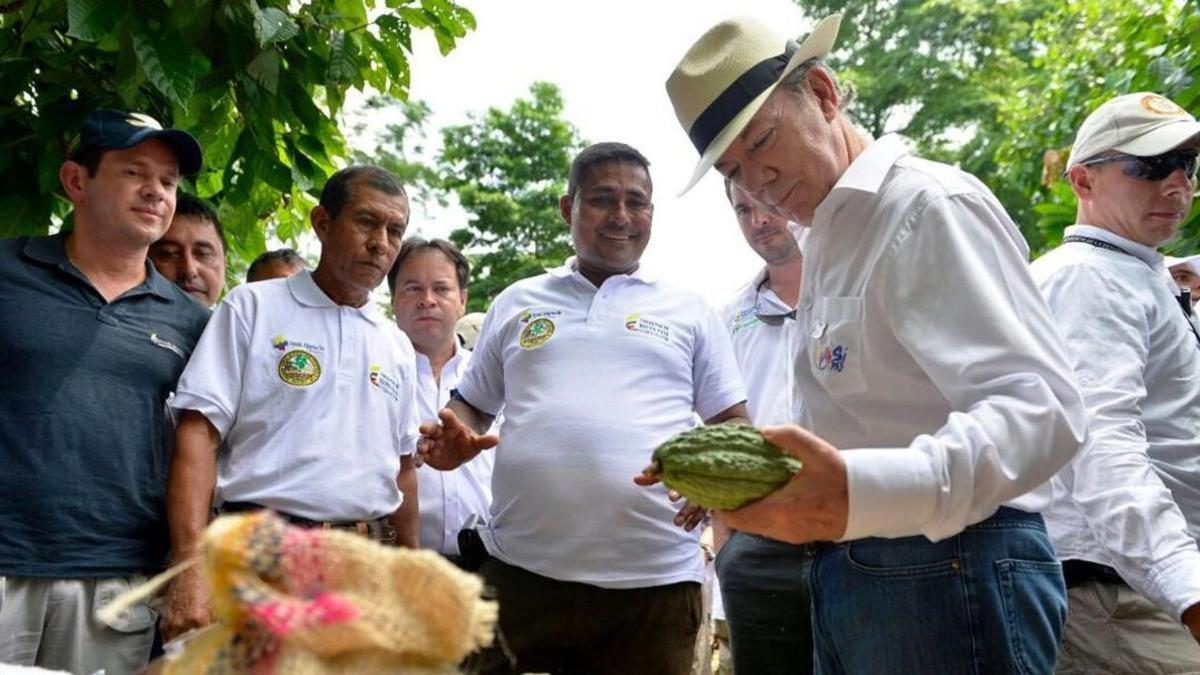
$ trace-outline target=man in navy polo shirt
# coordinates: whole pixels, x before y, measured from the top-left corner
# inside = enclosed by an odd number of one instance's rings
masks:
[[[145,604],[134,605],[109,624],[93,618],[96,610],[165,564],[168,543],[164,499],[168,458],[165,436],[164,404],[208,318],[208,311],[154,269],[147,259],[148,247],[168,230],[175,210],[176,190],[181,174],[195,174],[202,164],[198,141],[183,131],[165,129],[145,115],[99,109],[86,118],[77,147],[59,171],[64,190],[74,206],[73,228],[56,235],[0,241],[0,367],[5,383],[0,389],[0,507],[0,661],[84,673],[132,673],[146,665],[156,616]]]

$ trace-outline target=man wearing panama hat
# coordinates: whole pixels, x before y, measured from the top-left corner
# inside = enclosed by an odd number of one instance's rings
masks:
[[[1038,512],[1050,501],[1048,479],[1076,453],[1087,434],[1082,403],[1052,319],[1026,268],[1027,246],[993,195],[977,179],[948,166],[912,157],[895,135],[872,140],[854,127],[843,111],[849,100],[822,59],[832,49],[840,17],[822,19],[803,43],[796,44],[751,18],[728,19],[709,30],[688,51],[666,83],[677,116],[701,157],[688,189],[712,166],[760,201],[809,230],[793,360],[795,399],[805,401],[794,425],[767,428],[768,438],[804,461],[804,469],[779,492],[737,511],[719,514],[733,528],[795,543],[827,541],[812,564],[811,579],[815,666],[818,673],[1048,672],[1055,662],[1066,608],[1062,574]]]

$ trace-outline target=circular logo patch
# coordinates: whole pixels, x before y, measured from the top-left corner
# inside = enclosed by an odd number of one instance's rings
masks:
[[[321,374],[320,364],[314,355],[302,349],[298,349],[286,352],[280,360],[278,367],[278,374],[284,382],[294,386],[308,386],[316,382]]]
[[[1153,113],[1165,115],[1171,115],[1186,114],[1185,110],[1170,100],[1162,96],[1152,94],[1146,96],[1141,99],[1141,104],[1143,108]]]
[[[548,318],[542,317],[534,320],[527,325],[520,334],[519,341],[520,347],[524,349],[535,349],[541,347],[551,338],[555,331],[554,323]]]

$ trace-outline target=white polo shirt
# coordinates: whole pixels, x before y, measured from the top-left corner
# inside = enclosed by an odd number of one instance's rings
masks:
[[[738,366],[747,390],[747,406],[751,422],[758,427],[796,422],[799,418],[799,407],[792,404],[792,373],[789,337],[796,323],[792,318],[783,319],[779,326],[759,320],[760,315],[782,316],[793,310],[769,288],[765,266],[721,311],[720,318],[725,322],[729,332]]]
[[[448,555],[460,555],[457,538],[459,531],[472,513],[485,519],[489,516],[491,501],[491,479],[495,453],[486,450],[453,471],[440,471],[426,464],[418,468],[420,527],[420,542],[422,547]],[[429,359],[424,354],[416,353],[419,418],[421,422],[436,422],[438,412],[448,403],[451,390],[456,387],[472,356],[470,351],[460,348],[456,345],[456,353],[442,368],[439,382],[434,379]]]
[[[1083,451],[1054,478],[1055,503],[1045,513],[1048,529],[1060,558],[1086,560],[1114,566],[1128,583],[1174,617],[1200,600],[1200,553],[1195,540],[1200,534],[1200,345],[1176,297],[1177,290],[1158,251],[1096,227],[1075,224],[1064,232],[1092,240],[1067,242],[1034,262],[1031,269],[1059,323],[1087,405],[1091,437]]]
[[[576,271],[573,258],[562,267],[512,285],[496,298],[486,317],[473,359],[457,388],[466,401],[488,414],[504,409],[505,418],[496,452],[491,523],[483,532],[489,551],[501,560],[545,576],[610,588],[639,588],[703,579],[697,532],[688,533],[672,524],[678,507],[667,501],[664,487],[640,488],[632,480],[649,462],[653,449],[671,436],[694,426],[694,413],[706,420],[746,399],[727,333],[712,309],[698,295],[660,283],[641,273],[611,276],[598,288]]]
[[[372,520],[395,512],[402,500],[396,484],[401,456],[413,453],[417,436],[415,357],[409,339],[370,302],[359,308],[338,305],[324,294],[307,270],[290,278],[242,285],[232,290],[215,310],[181,378],[171,406],[177,410],[198,410],[216,427],[227,447],[219,456],[215,503],[252,502],[303,518],[326,521]]]
[[[994,196],[977,179],[953,167],[909,156],[900,137],[887,135],[867,145],[816,209],[804,250],[805,262],[797,319],[795,384],[805,426],[843,451],[848,477],[849,514],[845,538],[917,535],[939,541],[991,516],[1001,504],[1038,512],[1050,502],[1050,477],[1075,455],[1087,436],[1084,405],[1052,317],[1029,273],[1025,240]]]

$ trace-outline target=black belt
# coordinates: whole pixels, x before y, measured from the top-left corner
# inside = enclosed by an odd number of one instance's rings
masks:
[[[223,502],[218,511],[222,513],[238,513],[265,510],[271,510],[290,525],[308,529],[335,529],[355,532],[371,540],[389,543],[394,542],[396,538],[396,533],[388,517],[371,520],[359,521],[320,521],[309,519],[278,511],[259,504],[246,502]]]
[[[1124,585],[1128,585],[1114,568],[1104,565],[1084,560],[1071,559],[1062,561],[1063,574],[1067,588],[1074,588],[1090,582]]]

